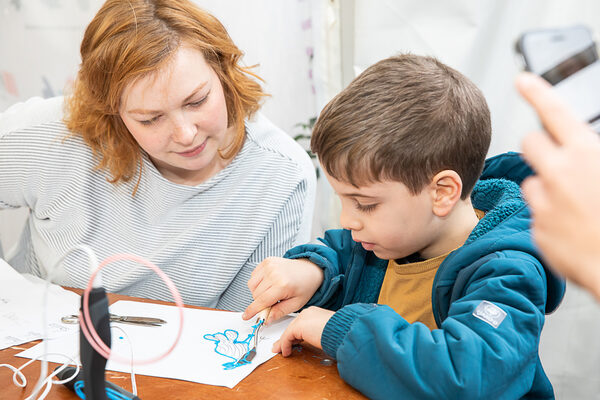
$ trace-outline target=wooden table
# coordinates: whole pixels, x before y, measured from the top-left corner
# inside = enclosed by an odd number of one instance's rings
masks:
[[[165,400],[176,399],[258,399],[262,400],[277,399],[341,399],[348,400],[366,398],[342,380],[337,371],[336,363],[331,361],[325,353],[309,345],[295,346],[292,357],[284,358],[279,354],[256,368],[252,373],[232,389],[184,381],[140,375],[136,375],[138,395],[142,400],[157,399]],[[31,392],[39,376],[40,362],[36,361],[23,370],[28,381],[27,388],[21,389],[12,383],[12,371],[6,368],[0,368],[0,399],[25,399]],[[0,350],[0,364],[8,363],[18,368],[28,360],[14,355],[40,342],[36,341]],[[130,391],[131,387],[130,375],[126,373],[107,371],[106,376],[108,380]],[[77,399],[80,398],[62,385],[54,385],[46,399]],[[162,304],[172,304],[166,302],[156,301],[119,295],[109,294],[109,300],[111,304],[118,300],[131,300]],[[60,364],[50,363],[49,372]],[[73,290],[79,294],[81,290]],[[201,308],[190,306],[188,308]]]

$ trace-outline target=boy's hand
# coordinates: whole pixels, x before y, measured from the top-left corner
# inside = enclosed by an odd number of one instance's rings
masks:
[[[321,337],[325,326],[334,313],[334,311],[324,309],[312,306],[301,312],[297,318],[290,323],[279,340],[274,343],[272,351],[276,353],[280,351],[285,358],[292,353],[292,345],[304,341],[320,349],[321,349]]]
[[[252,273],[248,286],[255,300],[249,305],[242,316],[243,320],[248,320],[265,308],[272,306],[268,319],[265,323],[268,324],[292,312],[296,311],[306,304],[323,282],[324,276],[322,269],[313,263],[304,259],[293,260],[275,257],[269,257],[259,264]]]

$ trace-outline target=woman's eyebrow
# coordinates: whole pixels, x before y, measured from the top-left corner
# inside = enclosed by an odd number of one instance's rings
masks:
[[[186,103],[192,99],[208,82],[203,82],[195,88],[193,92],[183,100],[183,103]]]
[[[132,110],[125,111],[129,114],[142,114],[146,115],[159,114],[163,112],[160,110],[135,109],[134,109]],[[184,104],[188,102],[192,98],[205,86],[206,86],[207,82],[203,82],[194,89],[191,94],[186,97],[183,101],[182,103]]]

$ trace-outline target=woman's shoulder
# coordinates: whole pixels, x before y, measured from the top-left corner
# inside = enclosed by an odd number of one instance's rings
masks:
[[[0,136],[16,131],[35,127],[47,124],[61,124],[63,116],[63,96],[45,99],[38,97],[31,98],[26,101],[17,103],[11,106],[0,114]]]
[[[56,97],[45,99],[37,97],[14,105],[10,107],[0,115],[0,154],[8,164],[17,165],[26,161],[32,164],[37,162],[52,165],[53,171],[57,165],[66,167],[70,164],[82,165],[81,162],[94,166],[94,159],[93,154],[80,135],[74,135],[68,129],[63,121],[63,97]],[[22,157],[27,154],[26,160]]]
[[[82,146],[84,140],[78,135],[73,135],[68,129],[63,121],[64,113],[64,98],[60,96],[46,99],[35,97],[24,102],[16,103],[0,114],[0,138],[5,144],[9,143],[13,146],[22,146],[36,148],[52,149],[60,152],[62,148],[72,153],[73,147],[86,151],[88,146]]]
[[[310,158],[305,150],[285,132],[270,121],[267,117],[260,113],[256,113],[251,120],[246,121],[247,139],[256,152],[261,153],[265,162],[272,161],[277,162],[280,168],[292,168],[298,170],[304,176],[314,179],[314,167]]]

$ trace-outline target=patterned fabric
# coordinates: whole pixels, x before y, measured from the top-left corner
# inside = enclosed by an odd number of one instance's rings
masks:
[[[63,100],[53,99],[24,105],[0,115],[0,208],[29,207],[30,215],[17,252],[8,261],[19,271],[46,277],[59,258],[76,244],[86,244],[92,247],[100,260],[117,253],[131,253],[145,257],[160,267],[176,284],[186,304],[236,310],[242,310],[252,299],[246,284],[254,267],[265,257],[282,255],[288,248],[309,239],[315,184],[314,168],[306,153],[292,139],[262,116],[246,124],[247,138],[242,149],[229,165],[206,182],[196,186],[178,185],[164,179],[148,158],[144,159],[142,178],[136,195],[132,196],[135,181],[116,185],[108,183],[108,172],[93,169],[98,162],[79,136],[71,136],[59,118]],[[149,270],[132,262],[116,262],[103,269],[103,284],[111,292],[170,301],[170,294],[160,279]],[[52,282],[71,287],[85,287],[89,276],[88,264],[83,254],[74,251],[52,274]],[[35,121],[34,126],[21,121]]]

